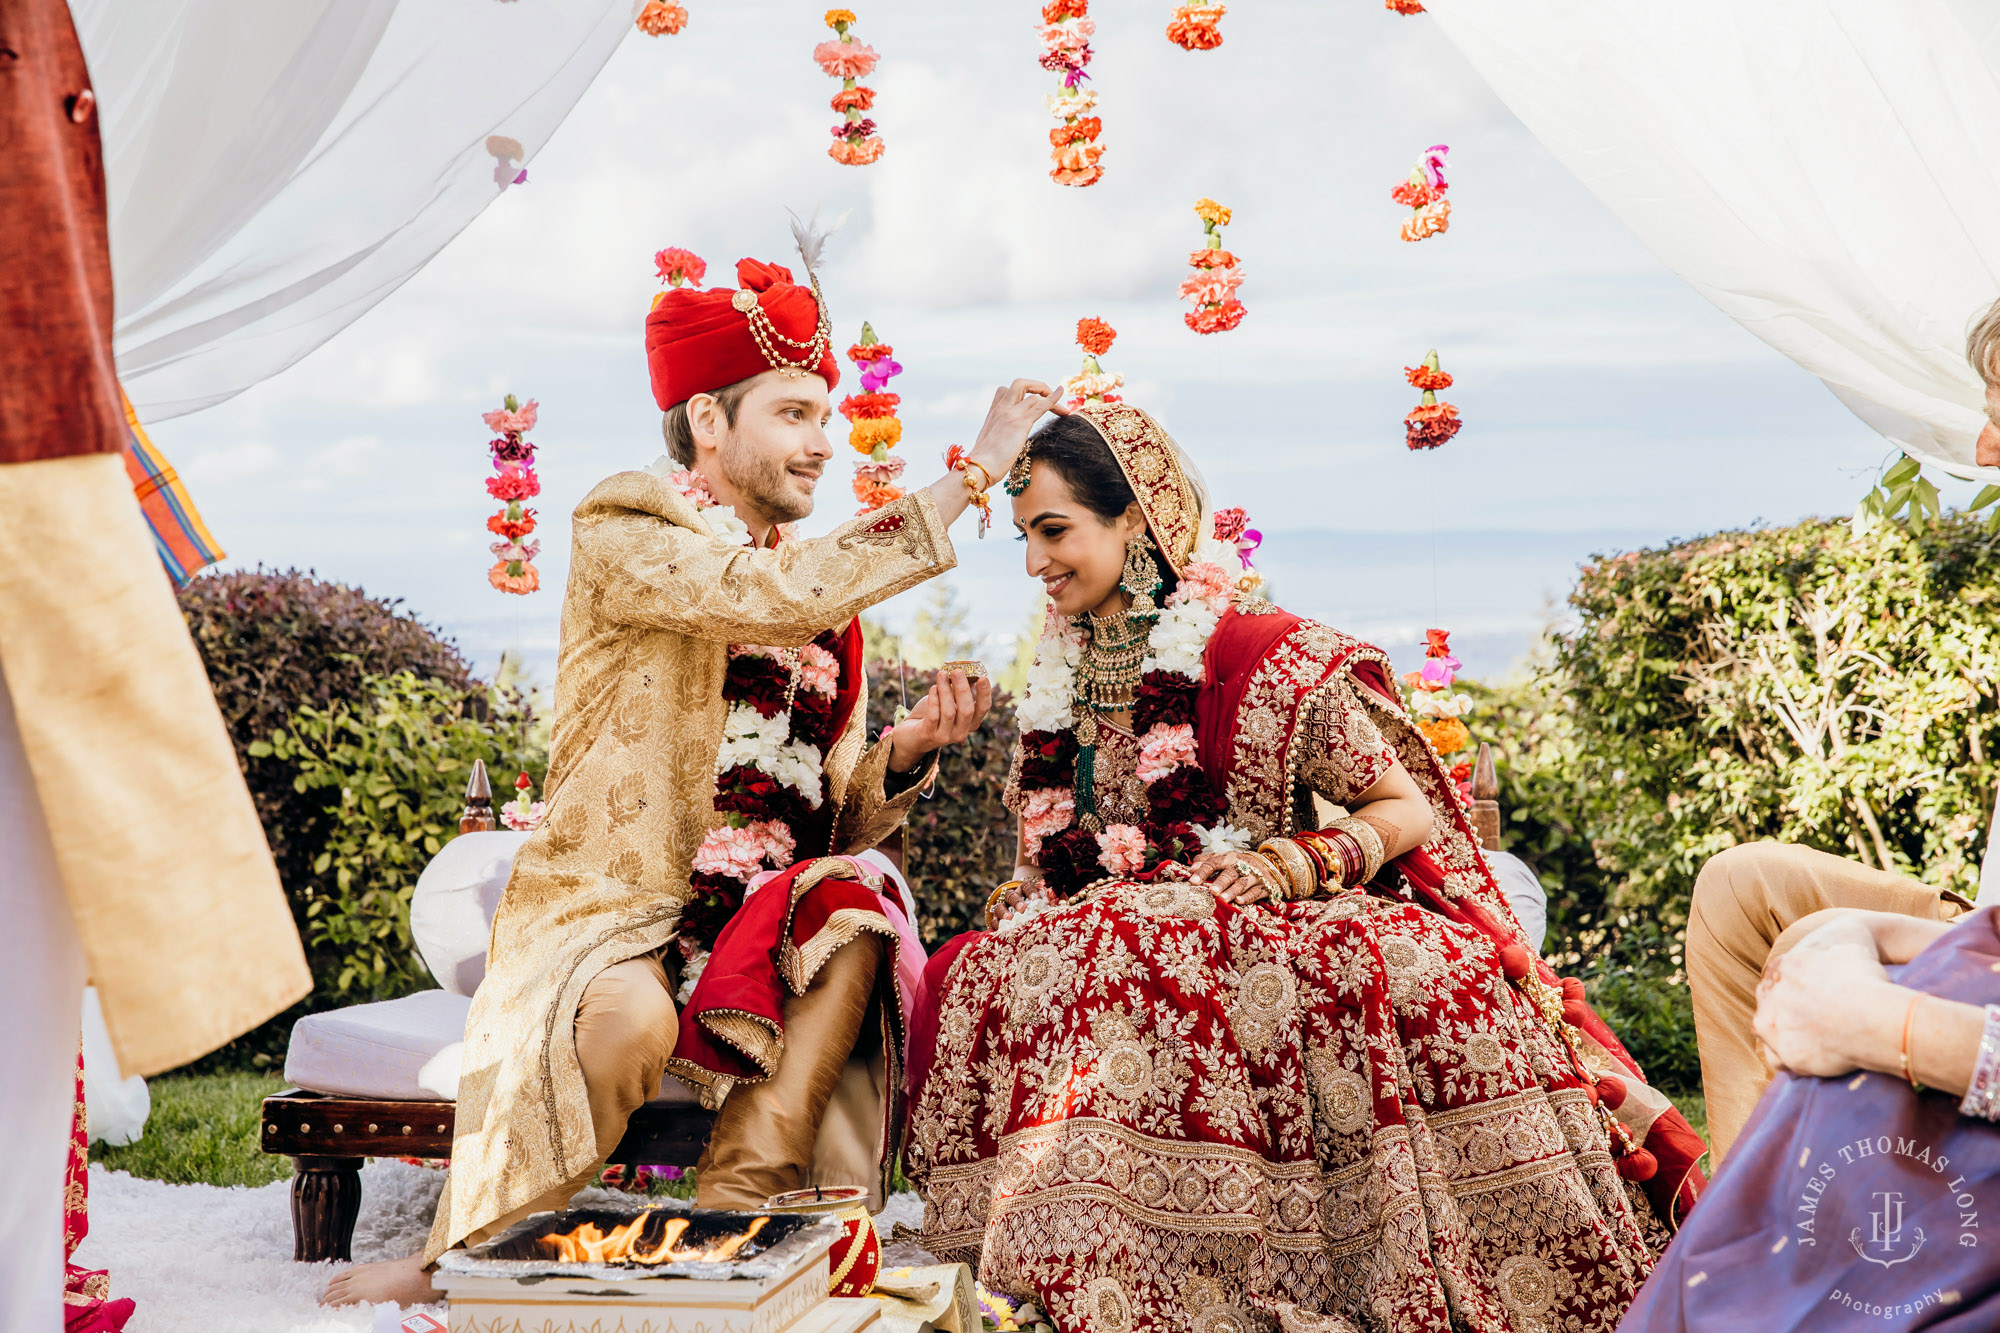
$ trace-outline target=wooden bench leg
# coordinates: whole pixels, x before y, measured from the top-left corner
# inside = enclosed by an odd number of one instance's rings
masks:
[[[292,1156],[295,1169],[291,1198],[296,1262],[350,1261],[351,1242],[361,1200],[360,1157],[332,1156]]]

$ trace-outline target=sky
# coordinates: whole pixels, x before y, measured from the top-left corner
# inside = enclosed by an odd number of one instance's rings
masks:
[[[1058,81],[1039,67],[1033,8],[873,0],[854,31],[882,54],[874,112],[888,151],[877,165],[845,168],[825,156],[834,82],[811,62],[823,4],[689,0],[690,25],[670,39],[630,34],[517,187],[508,190],[414,279],[292,368],[221,405],[152,427],[235,566],[298,567],[395,599],[452,637],[482,671],[513,648],[543,683],[552,680],[570,509],[605,475],[650,463],[662,450],[641,344],[656,249],[676,244],[707,258],[710,285],[730,285],[738,257],[793,261],[785,209],[845,220],[822,270],[839,348],[867,321],[896,348],[910,482],[928,482],[946,445],[971,442],[994,388],[1015,377],[1076,374],[1075,320],[1099,316],[1120,331],[1104,362],[1197,460],[1217,500],[1249,509],[1279,601],[1379,643],[1413,666],[1427,626],[1449,628],[1471,673],[1503,675],[1560,612],[1577,567],[1598,554],[1731,527],[1849,512],[1893,451],[1806,373],[1724,317],[1653,258],[1511,117],[1426,17],[1401,18],[1369,0],[1272,0],[1230,8],[1220,49],[1187,53],[1165,39],[1166,0],[1099,0],[1094,63],[1107,176],[1081,191],[1048,180],[1045,97]],[[539,400],[543,592],[514,598],[488,588],[485,412],[507,391]],[[1191,207],[1207,195],[1236,210],[1225,243],[1244,260],[1247,320],[1234,332],[1202,338],[1184,327],[1175,289],[1202,228]],[[980,635],[1010,639],[1037,602],[1005,532],[975,541],[969,516],[954,532],[961,566],[950,578]],[[1401,243],[1390,189],[1432,143],[1451,145],[1452,230],[1420,244]],[[1417,399],[1402,374],[1437,347],[1466,426],[1441,450],[1411,454],[1400,421]],[[850,516],[850,453],[840,419],[810,534]],[[922,589],[879,608],[892,628],[908,624]]]

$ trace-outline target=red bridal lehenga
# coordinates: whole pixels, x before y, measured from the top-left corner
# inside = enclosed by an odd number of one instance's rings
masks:
[[[1320,826],[1312,797],[1345,807],[1400,759],[1431,800],[1436,830],[1426,845],[1391,862],[1365,891],[1239,908],[1184,880],[1172,862],[1094,885],[1066,905],[951,942],[932,959],[912,1023],[908,1171],[928,1202],[921,1242],[938,1256],[974,1262],[989,1288],[1040,1300],[1062,1330],[1436,1330],[1614,1330],[1669,1233],[1659,1220],[1693,1200],[1701,1144],[1592,1013],[1528,952],[1440,763],[1405,713],[1380,650],[1254,599],[1238,599],[1207,641],[1194,721],[1201,768],[1227,800],[1226,822],[1262,838]],[[1092,787],[1106,825],[1146,819],[1137,739],[1100,730]],[[1100,422],[1147,507],[1155,536],[1167,535],[1115,426],[1159,431],[1141,412]]]

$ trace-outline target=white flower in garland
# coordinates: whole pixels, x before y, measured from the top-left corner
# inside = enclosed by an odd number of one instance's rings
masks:
[[[743,546],[751,545],[753,540],[746,522],[736,515],[732,506],[716,505],[699,511],[700,515],[716,538],[730,545]]]
[[[1196,825],[1194,831],[1200,839],[1203,853],[1215,854],[1248,850],[1253,847],[1257,840],[1251,832],[1224,822],[1220,822],[1213,826]]]
[[[1016,713],[1018,724],[1023,731],[1055,731],[1074,727],[1074,678],[1082,656],[1081,636],[1071,632],[1066,618],[1056,614],[1051,606],[1037,654],[1027,673],[1024,694]]]
[[[739,704],[732,707],[725,720],[723,739],[716,756],[718,774],[738,765],[751,766],[798,790],[810,808],[817,809],[822,802],[822,759],[814,748],[804,743],[790,741],[791,713],[787,710],[765,719],[753,705]]]

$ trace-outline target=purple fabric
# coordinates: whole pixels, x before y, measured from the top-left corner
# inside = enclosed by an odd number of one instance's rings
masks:
[[[1843,1329],[1983,1331],[2000,1328],[2000,1125],[1959,1116],[1956,1098],[1936,1091],[1917,1095],[1897,1078],[1872,1073],[1835,1079],[1779,1077],[1763,1096],[1730,1156],[1620,1326],[1621,1333],[1754,1329],[1758,1333]],[[2000,923],[1991,907],[1968,917],[1910,963],[1887,970],[1899,983],[1945,998],[1981,1005],[2000,1001]]]

